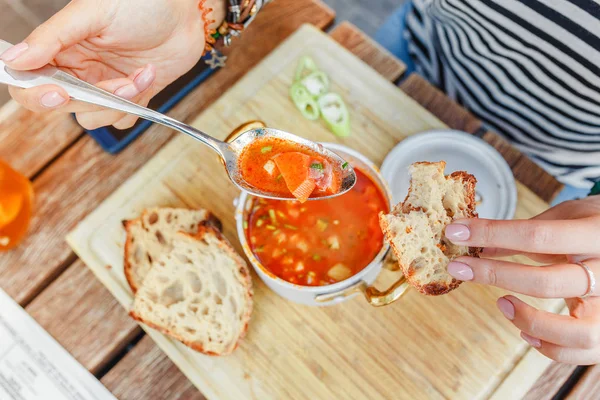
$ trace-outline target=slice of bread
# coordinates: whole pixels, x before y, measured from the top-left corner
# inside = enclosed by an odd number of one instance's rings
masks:
[[[173,240],[177,232],[181,231],[196,235],[200,223],[208,220],[220,227],[220,222],[209,212],[203,209],[195,210],[176,208],[152,208],[144,211],[139,219],[123,222],[127,233],[125,245],[124,266],[124,274],[134,294],[141,285],[145,277],[152,267],[153,261],[159,258],[162,253],[170,251],[173,245]]]
[[[394,208],[390,214],[380,213],[380,224],[385,237],[399,261],[399,265],[410,284],[426,295],[437,295],[444,294],[458,287],[460,282],[447,273],[447,264],[456,257],[467,255],[478,256],[481,249],[455,245],[446,239],[444,232],[446,226],[456,219],[476,218],[475,205],[475,177],[463,171],[457,171],[448,176],[444,176],[445,161],[435,163],[423,162],[412,164],[409,169],[411,180],[409,191],[405,201]]]
[[[252,308],[252,290],[251,279],[247,265],[220,233],[208,223],[202,223],[196,235],[177,233],[171,251],[165,253],[156,260],[154,266],[147,274],[135,297],[133,308],[130,314],[133,318],[147,325],[175,338],[195,350],[210,355],[225,355],[231,353],[237,346],[247,330]]]

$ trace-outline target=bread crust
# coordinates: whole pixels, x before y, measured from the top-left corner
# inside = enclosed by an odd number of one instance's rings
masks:
[[[469,214],[469,218],[478,218],[478,214],[476,211],[475,189],[477,181],[474,176],[464,171],[456,171],[448,175],[454,179],[459,179],[463,182],[467,184],[467,210]],[[481,252],[484,249],[480,247],[469,247],[469,256],[475,257],[479,257]]]
[[[422,294],[434,296],[445,294],[459,287],[462,282],[453,278],[449,284],[442,282],[435,281],[424,283],[414,278],[414,272],[409,265],[403,265],[400,260],[402,259],[402,251],[396,247],[393,240],[387,239],[390,246],[398,261],[399,266],[408,282]],[[456,171],[447,176],[446,179],[450,179],[459,180],[466,185],[467,196],[466,197],[468,218],[478,218],[478,214],[475,210],[476,205],[475,196],[475,188],[477,181],[474,176],[464,171]],[[392,213],[398,215],[412,211],[422,211],[420,207],[414,207],[407,203],[413,188],[411,183],[404,201],[393,208]],[[381,212],[379,216],[380,224],[385,238],[391,238],[395,235],[391,231],[388,221],[385,217],[385,213]],[[437,165],[442,175],[446,164],[443,160],[439,162],[417,162],[416,165]],[[474,247],[469,247],[469,256],[475,257],[479,257],[482,248]]]
[[[175,334],[171,331],[149,321],[145,320],[132,310],[128,313],[133,319],[151,328],[169,336],[175,339],[194,350],[202,353],[207,355],[214,356],[225,355],[229,353],[218,354],[210,351],[205,351],[204,349],[199,343],[187,341],[178,335]]]
[[[132,242],[132,236],[130,232],[131,226],[138,223],[141,223],[141,218],[131,220],[124,220],[123,223],[126,233],[126,239],[124,247],[124,274],[129,286],[134,294],[137,292],[137,287],[134,282],[132,274],[132,266],[129,260],[129,255],[131,250]]]
[[[396,257],[398,260],[398,264],[409,284],[423,294],[432,296],[445,294],[457,288],[463,282],[453,279],[449,285],[437,282],[431,282],[423,285],[420,281],[414,279],[414,273],[411,271],[410,266],[405,265],[400,262],[402,252],[397,248],[392,240],[388,240],[389,244]],[[380,224],[385,238],[394,236],[389,227],[387,220],[382,216],[386,215],[382,212],[380,215]]]
[[[248,303],[248,308],[243,318],[244,322],[244,327],[241,332],[237,342],[231,351],[232,351],[238,348],[241,341],[245,336],[249,327],[249,323],[253,309],[253,297],[254,295],[250,270],[246,262],[235,250],[221,231],[215,228],[211,221],[207,220],[200,223],[197,235],[187,235],[201,241],[204,235],[212,233],[218,238],[219,242],[218,244],[220,248],[229,253],[238,266],[238,271],[242,277],[244,286],[246,289],[246,295]]]
[[[243,317],[244,325],[234,346],[228,351],[217,353],[204,350],[203,346],[199,343],[186,340],[182,337],[169,329],[165,328],[143,318],[133,310],[128,313],[133,319],[175,339],[194,350],[210,356],[218,356],[231,354],[234,350],[238,348],[242,340],[247,333],[253,308],[253,295],[252,280],[248,266],[244,260],[235,250],[224,236],[213,224],[213,222],[208,219],[199,223],[198,232],[195,236],[184,232],[180,233],[196,240],[202,241],[206,235],[214,235],[218,240],[218,244],[219,248],[227,252],[237,264],[239,273],[242,279],[242,283],[245,288],[246,298],[248,306],[246,312]]]

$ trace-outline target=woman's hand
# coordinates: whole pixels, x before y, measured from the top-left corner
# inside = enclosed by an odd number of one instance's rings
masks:
[[[19,70],[37,69],[49,63],[103,89],[136,103],[146,106],[153,96],[188,71],[199,61],[205,47],[204,24],[197,0],[73,0],[67,6],[38,28],[23,42],[4,52],[0,57],[10,67]],[[88,130],[111,124],[120,129],[132,127],[137,118],[114,111],[72,101],[64,90],[56,86],[47,85],[29,89],[9,88],[13,98],[27,108],[37,112],[58,109],[65,112],[76,112],[79,123]],[[207,0],[205,7],[215,9],[209,18],[221,22],[225,14],[225,2],[221,0]]]
[[[484,247],[483,257],[496,257],[523,254],[536,261],[550,265],[539,267],[485,258],[459,257],[448,265],[448,272],[457,279],[495,286],[523,294],[541,298],[565,298],[570,311],[570,316],[557,315],[536,309],[513,296],[504,296],[497,301],[498,309],[521,331],[521,337],[547,357],[563,363],[586,365],[600,363],[600,296],[600,287],[584,300],[578,297],[585,295],[591,285],[585,268],[575,263],[582,260],[591,270],[600,279],[600,195],[585,199],[563,203],[529,220],[499,221],[476,219],[457,221],[446,228],[446,237],[456,244]]]

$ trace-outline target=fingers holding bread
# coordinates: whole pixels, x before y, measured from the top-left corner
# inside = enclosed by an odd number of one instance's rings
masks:
[[[405,201],[395,206],[390,214],[380,214],[380,225],[386,239],[399,261],[399,265],[410,284],[422,293],[428,295],[441,295],[457,288],[461,282],[450,275],[447,270],[448,263],[456,257],[469,255],[479,257],[480,248],[457,245],[446,238],[445,228],[456,219],[478,218],[475,209],[475,190],[476,180],[474,176],[461,171],[455,172],[448,176],[444,175],[445,161],[435,163],[423,162],[412,164],[409,169],[411,180],[409,191]]]

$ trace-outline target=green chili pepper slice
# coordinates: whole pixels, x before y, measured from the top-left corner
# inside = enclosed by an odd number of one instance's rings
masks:
[[[316,64],[312,58],[308,56],[304,56],[300,58],[297,66],[294,81],[299,81],[314,72],[318,70],[318,68]]]
[[[319,107],[316,100],[312,97],[305,87],[300,82],[296,82],[290,89],[290,96],[294,104],[306,119],[314,121],[319,118]]]
[[[345,137],[350,135],[350,122],[349,113],[346,105],[341,96],[335,93],[328,93],[318,98],[318,104],[322,117],[331,131],[336,135],[340,137]]]
[[[317,71],[312,73],[300,81],[302,84],[310,94],[312,96],[316,98],[325,94],[329,91],[330,83],[328,76],[322,71]]]

